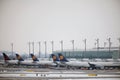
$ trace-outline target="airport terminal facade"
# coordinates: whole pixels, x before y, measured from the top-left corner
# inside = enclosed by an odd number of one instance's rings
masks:
[[[88,50],[84,51],[86,50],[73,50],[75,51],[69,50],[59,51],[55,51],[52,53],[57,55],[58,53],[62,53],[65,57],[70,58],[83,59],[84,58],[93,59],[97,58],[104,59],[116,59],[120,58],[120,54],[119,49],[110,49],[112,50],[106,49],[98,49],[100,50],[95,49],[92,49]]]

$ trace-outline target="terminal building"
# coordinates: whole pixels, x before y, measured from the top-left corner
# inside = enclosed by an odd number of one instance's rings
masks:
[[[103,59],[119,59],[120,57],[120,52],[118,47],[114,47],[110,49],[108,48],[102,48],[102,47],[98,49],[93,48],[95,49],[83,50],[67,50],[59,51],[55,51],[52,53],[57,55],[58,53],[62,53],[66,58],[70,58],[83,59],[83,58],[94,59],[98,58]]]

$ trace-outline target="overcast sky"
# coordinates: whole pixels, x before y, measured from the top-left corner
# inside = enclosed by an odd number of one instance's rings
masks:
[[[103,42],[107,42],[107,38],[111,37],[111,42],[113,42],[112,46],[118,46],[118,42],[117,38],[119,38],[120,36],[120,0],[0,0],[0,51],[4,50],[9,51],[11,51],[11,45],[10,45],[13,41],[14,47],[14,51],[19,52],[17,53],[27,52],[28,54],[28,42],[35,42],[35,53],[39,52],[38,51],[38,41],[41,41],[42,51],[43,53],[44,51],[44,41],[47,41],[47,49],[48,49],[47,53],[51,53],[51,45],[50,41],[54,40],[54,50],[60,50],[60,40],[64,40],[64,49],[72,49],[72,45],[71,40],[75,40],[75,48],[77,49],[84,48],[84,46],[83,39],[87,38],[87,48],[92,48],[94,47],[95,39],[98,38],[100,39],[100,46],[103,46]]]

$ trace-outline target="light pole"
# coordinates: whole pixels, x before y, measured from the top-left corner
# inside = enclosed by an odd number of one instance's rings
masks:
[[[119,59],[120,57],[120,38],[118,38],[119,44]]]
[[[39,46],[39,57],[40,59],[41,49],[41,42],[38,42]]]
[[[82,40],[84,41],[85,47],[85,53],[86,51],[86,43],[87,39]]]
[[[71,40],[73,48],[73,56],[75,56],[74,53],[74,40]]]
[[[54,41],[51,41],[52,47],[52,54],[54,50]]]
[[[98,57],[99,51],[99,38],[97,38],[96,41],[97,46],[97,50],[96,57]]]
[[[30,49],[30,45],[31,43],[30,42],[28,43],[29,47],[29,59],[30,57],[30,51],[31,53]]]
[[[34,53],[34,42],[32,42],[33,50],[33,55]]]
[[[74,53],[74,40],[71,40],[73,48],[73,55]]]
[[[13,55],[13,43],[11,43],[11,46],[12,58],[14,58]]]
[[[97,51],[99,51],[99,39],[97,37],[96,41],[97,45]]]
[[[60,41],[61,45],[61,52],[63,52],[63,40]]]
[[[95,48],[96,50],[96,45],[97,43],[95,41],[94,46],[95,44]]]
[[[110,54],[111,44],[111,38],[106,39],[108,40],[109,46],[109,52]]]
[[[45,46],[45,58],[47,58],[47,42],[46,41],[44,42]]]

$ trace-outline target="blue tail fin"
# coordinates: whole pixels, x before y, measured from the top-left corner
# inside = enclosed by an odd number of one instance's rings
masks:
[[[56,55],[52,54],[51,54],[53,61],[59,61],[58,57]]]
[[[39,61],[35,55],[31,54],[30,54],[34,62],[35,61]]]
[[[94,64],[92,64],[88,62],[89,66],[93,69],[96,69],[96,65]]]
[[[24,59],[18,54],[16,54],[17,59],[20,61],[24,61]]]
[[[7,60],[11,60],[4,52],[3,54],[5,62]]]
[[[68,62],[68,60],[60,53],[58,53],[60,61],[64,62]]]

